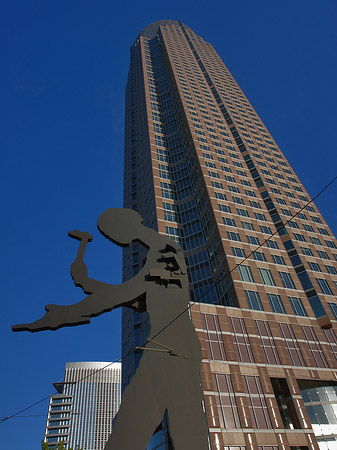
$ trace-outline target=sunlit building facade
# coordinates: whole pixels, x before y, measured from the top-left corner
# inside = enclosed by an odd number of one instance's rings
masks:
[[[179,21],[164,20],[154,23],[142,31],[131,48],[131,57],[126,94],[126,116],[124,206],[137,210],[142,215],[145,224],[175,239],[183,247],[189,272],[192,316],[203,351],[201,378],[211,449],[258,450],[336,449],[337,434],[337,241],[290,165],[248,100],[212,46]],[[125,309],[123,313],[123,355],[144,342],[150,326],[148,316]],[[147,251],[136,244],[124,251],[123,275],[126,280],[140,271]],[[139,362],[140,354],[130,354],[123,365],[123,387],[127,385]],[[148,448],[170,448],[166,432],[157,434]]]
[[[121,363],[95,362],[74,362],[66,364],[64,382],[55,384],[59,393],[50,397],[44,441],[48,443],[49,449],[55,449],[57,444],[63,441],[66,449],[71,448],[85,450],[103,450],[106,442],[112,430],[113,420],[119,408],[121,397]]]

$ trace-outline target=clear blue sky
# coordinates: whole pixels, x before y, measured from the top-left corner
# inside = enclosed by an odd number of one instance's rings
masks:
[[[1,212],[1,276],[2,280],[1,347],[0,416],[8,416],[53,392],[51,383],[62,378],[65,362],[89,360],[112,361],[120,356],[120,314],[116,311],[92,320],[92,325],[33,334],[10,332],[11,324],[33,321],[39,318],[48,303],[73,303],[83,298],[80,289],[74,287],[68,268],[77,251],[77,242],[67,238],[67,231],[76,228],[87,230],[95,235],[88,252],[87,262],[92,277],[116,283],[120,281],[121,266],[120,253],[96,231],[97,216],[108,207],[120,207],[122,203],[123,134],[124,122],[124,92],[127,76],[130,47],[139,32],[150,23],[162,19],[180,19],[206,40],[212,43],[269,129],[311,195],[315,195],[337,172],[336,140],[337,66],[337,4],[335,0],[292,0],[274,1],[242,0],[233,2],[210,0],[204,3],[187,0],[114,2],[110,0],[8,1],[2,6],[0,20],[0,51],[1,59],[0,84]],[[0,425],[1,445],[12,450],[37,450],[43,434],[47,401],[24,413],[35,417],[14,418]],[[317,204],[333,231],[337,234],[337,182],[317,200]]]

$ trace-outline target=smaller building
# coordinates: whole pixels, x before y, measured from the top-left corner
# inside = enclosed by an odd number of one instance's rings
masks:
[[[48,445],[48,449],[55,449],[59,442],[64,441],[66,449],[71,448],[85,450],[100,450],[104,448],[112,429],[113,420],[118,411],[121,399],[121,363],[97,362],[74,362],[66,364],[64,382],[54,384],[58,392],[50,397],[44,440]]]

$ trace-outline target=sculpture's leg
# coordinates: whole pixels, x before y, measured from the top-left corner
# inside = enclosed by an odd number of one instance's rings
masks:
[[[199,450],[209,450],[208,437],[208,430],[206,418],[202,405],[203,395],[200,384],[199,371],[199,364],[195,366],[194,370],[189,371],[180,370],[180,377],[175,377],[175,384],[176,388],[173,395],[168,399],[168,408],[169,429],[175,450],[184,450],[188,449]],[[187,361],[184,363],[188,364],[191,362]]]
[[[147,364],[142,360],[140,365],[123,395],[121,405],[118,413],[110,436],[104,450],[145,450],[156,428],[161,422],[164,416],[165,408],[161,404],[160,395],[156,389],[156,385],[160,385],[160,380],[156,378],[152,370],[152,366],[147,367]]]
[[[209,450],[208,439],[208,428],[207,428],[205,415],[202,410],[201,402],[197,401],[191,397],[183,406],[179,401],[175,410],[176,411],[168,410],[169,422],[169,429],[175,450],[184,450],[188,449],[199,450]]]

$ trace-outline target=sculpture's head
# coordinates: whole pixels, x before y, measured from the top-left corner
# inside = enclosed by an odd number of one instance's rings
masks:
[[[135,211],[131,209],[117,208],[109,208],[99,216],[97,224],[98,228],[103,235],[114,243],[118,245],[126,247],[136,240],[141,240],[144,228],[142,217]]]

